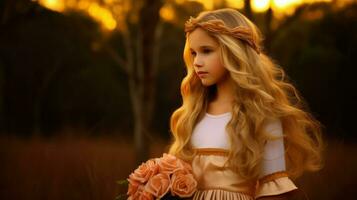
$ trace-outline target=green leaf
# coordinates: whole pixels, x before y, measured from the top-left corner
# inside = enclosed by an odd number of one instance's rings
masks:
[[[125,178],[124,180],[120,180],[116,181],[117,184],[122,185],[123,185],[127,186],[129,183]]]
[[[114,199],[117,200],[125,200],[129,197],[125,194],[120,194]]]

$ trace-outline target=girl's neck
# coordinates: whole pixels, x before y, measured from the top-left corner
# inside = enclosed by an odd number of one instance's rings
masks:
[[[223,82],[219,84],[216,84],[216,93],[214,97],[209,103],[206,112],[212,114],[219,114],[229,112],[231,112],[234,99],[234,97],[233,84],[227,80],[228,81]]]
[[[212,102],[223,103],[233,103],[234,97],[234,89],[232,80],[229,78],[228,78],[224,81],[216,84],[216,94]]]

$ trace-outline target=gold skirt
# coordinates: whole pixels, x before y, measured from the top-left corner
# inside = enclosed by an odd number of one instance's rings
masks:
[[[192,162],[193,173],[198,183],[197,190],[193,197],[193,200],[253,200],[254,198],[255,182],[250,182],[242,178],[228,166],[223,166],[226,160],[228,155],[228,151],[224,149],[208,148],[199,148],[195,157]]]
[[[198,190],[195,194],[192,199],[197,200],[209,200],[213,199],[228,200],[251,200],[255,199],[253,197],[242,193],[236,192],[232,192],[223,190],[215,189],[211,189],[207,190]]]

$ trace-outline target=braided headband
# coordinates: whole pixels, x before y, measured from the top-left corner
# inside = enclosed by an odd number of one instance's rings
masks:
[[[238,39],[239,39],[245,42],[259,54],[260,54],[260,49],[258,46],[256,41],[250,28],[241,26],[239,26],[232,28],[228,28],[224,23],[222,20],[210,20],[206,22],[198,22],[196,18],[190,17],[190,18],[185,24],[185,32],[192,32],[195,28],[200,27],[210,32],[217,33],[226,34]]]

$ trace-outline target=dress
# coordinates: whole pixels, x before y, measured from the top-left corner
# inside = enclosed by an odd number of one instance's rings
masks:
[[[263,162],[259,180],[255,181],[247,181],[241,177],[228,166],[223,166],[228,156],[229,145],[228,142],[228,136],[225,130],[225,127],[231,117],[231,112],[218,115],[213,115],[206,113],[202,120],[195,126],[191,140],[191,145],[198,151],[192,162],[193,173],[198,183],[197,190],[193,197],[193,200],[216,200],[220,199],[227,200],[253,200],[263,196],[268,196],[282,194],[297,189],[295,185],[288,176],[285,170],[285,161],[283,139],[268,141],[265,146],[263,158]],[[274,135],[282,134],[282,129],[280,121],[276,120],[269,123],[265,129]]]

